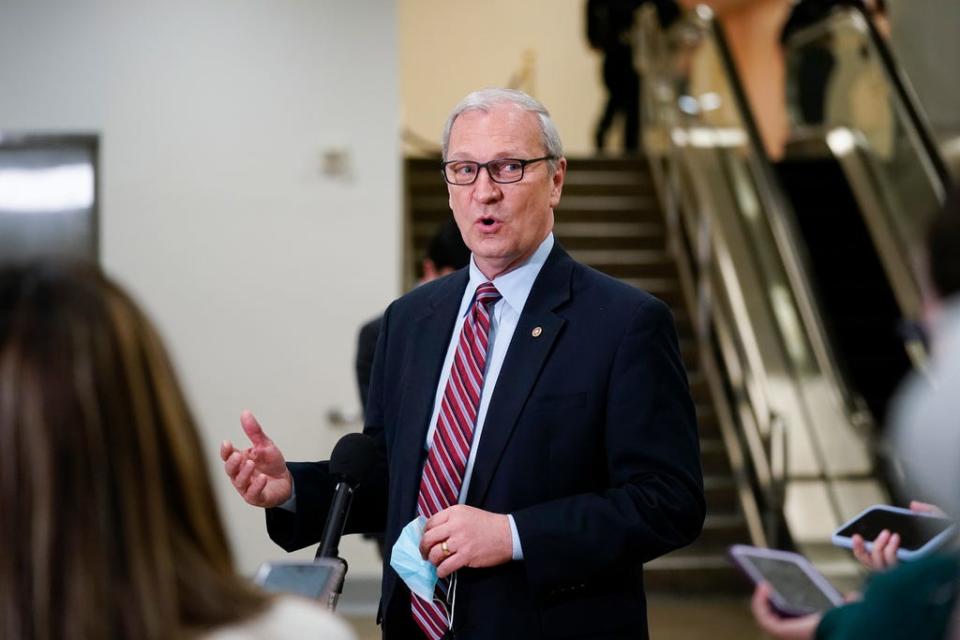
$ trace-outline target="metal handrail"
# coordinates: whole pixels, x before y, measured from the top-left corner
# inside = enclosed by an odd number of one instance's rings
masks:
[[[904,110],[905,114],[911,125],[911,132],[925,152],[925,159],[933,170],[932,181],[942,201],[952,184],[951,175],[937,145],[930,132],[931,128],[911,84],[898,65],[886,40],[879,32],[875,23],[863,7],[856,5],[845,5],[835,8],[827,19],[800,29],[789,37],[786,44],[790,46],[820,38],[832,32],[832,23],[847,20],[851,22],[860,32],[865,34],[880,57],[882,63],[881,68]]]
[[[702,228],[691,229],[681,210],[686,208],[678,200],[683,192],[676,169],[680,164],[673,160],[666,168],[653,161],[651,167],[655,184],[666,211],[669,246],[677,261],[681,287],[689,309],[695,309],[700,363],[716,412],[721,434],[730,460],[739,501],[752,542],[760,546],[767,546],[778,538],[776,529],[770,525],[782,510],[783,503],[772,504],[769,499],[776,497],[766,454],[758,456],[741,442],[734,409],[725,391],[725,384],[715,352],[717,336],[711,331],[710,319],[715,317],[710,274],[713,270],[708,247],[692,247],[689,238],[705,238],[710,230]],[[648,7],[641,14],[641,62],[652,70],[656,56],[650,50],[660,44],[660,33],[652,7]],[[759,484],[759,493],[767,498],[762,514],[753,484]],[[762,440],[759,426],[755,420],[754,441]],[[708,218],[702,217],[699,224],[705,224]]]
[[[903,316],[919,320],[922,313],[923,275],[915,258],[916,249],[922,241],[920,235],[926,214],[932,213],[933,201],[921,199],[924,204],[918,216],[915,204],[910,208],[889,185],[864,133],[853,127],[842,118],[838,121],[799,129],[808,144],[813,140],[825,156],[832,155],[841,167],[861,210]],[[826,19],[796,31],[785,43],[789,54],[798,55],[812,47],[821,47],[836,40],[838,34],[851,33],[858,39],[852,44],[867,55],[872,68],[882,72],[888,91],[889,103],[897,117],[893,130],[902,132],[910,142],[906,147],[922,173],[925,187],[923,197],[929,195],[942,204],[951,179],[928,124],[909,83],[898,68],[885,38],[880,35],[873,20],[859,7],[837,7]],[[906,343],[907,353],[915,364],[923,361],[923,352]]]
[[[713,330],[704,322],[698,336],[705,362],[712,364],[704,367],[714,399],[729,410],[719,410],[721,430],[731,452],[731,463],[737,468],[734,458],[744,456],[743,470],[750,478],[738,480],[738,486],[753,485],[757,494],[746,500],[756,506],[758,497],[764,505],[760,535],[750,530],[755,539],[778,543],[788,477],[786,423],[767,394],[762,365],[756,370],[752,361],[761,362],[755,338],[750,338],[750,323],[734,271],[730,271],[730,256],[706,255],[672,239],[686,293],[701,317],[712,316]],[[862,400],[848,388],[831,349],[809,281],[806,255],[795,239],[799,237],[789,204],[781,192],[760,137],[723,32],[709,8],[699,7],[694,16],[673,28],[688,30],[673,36],[709,38],[718,53],[724,76],[733,94],[733,105],[744,130],[695,131],[675,121],[665,123],[671,135],[661,135],[663,167],[655,153],[651,165],[661,199],[667,206],[668,220],[675,220],[670,236],[711,237],[722,252],[725,240],[710,228],[710,188],[698,173],[699,162],[686,168],[693,191],[702,193],[693,223],[683,211],[697,208],[682,206],[683,192],[678,168],[687,162],[678,149],[699,134],[711,133],[722,144],[746,145],[747,168],[781,264],[783,282],[792,292],[792,302],[800,315],[805,342],[818,371],[851,425],[863,423]],[[656,98],[657,91],[670,91],[656,73],[669,73],[662,36],[649,9],[641,17],[642,36],[640,50],[647,77],[647,98]],[[811,427],[809,409],[800,408],[805,416],[793,418],[807,424],[807,436],[820,478],[835,477],[818,436]],[[842,513],[835,485],[828,481],[825,494],[835,515]],[[714,348],[723,360],[727,377],[723,380],[719,361],[712,358]],[[723,309],[714,302],[725,299],[730,307]],[[696,274],[693,284],[684,271]],[[680,112],[670,109],[671,120]]]
[[[849,388],[838,364],[838,360],[830,343],[824,323],[817,309],[816,295],[811,286],[809,259],[804,249],[793,240],[801,236],[790,205],[781,191],[773,186],[779,184],[755,120],[728,43],[720,23],[716,21],[708,7],[697,7],[698,15],[707,22],[720,52],[725,72],[733,92],[738,112],[744,123],[751,152],[748,157],[751,167],[761,178],[756,184],[760,196],[765,202],[771,225],[795,299],[808,330],[807,334],[819,366],[827,374],[834,389],[838,390],[849,417],[858,424],[866,421],[862,414],[863,400]]]

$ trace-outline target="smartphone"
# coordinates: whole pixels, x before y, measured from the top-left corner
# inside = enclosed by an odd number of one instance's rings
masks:
[[[796,553],[743,545],[735,545],[729,548],[730,560],[756,584],[766,581],[773,587],[770,598],[772,607],[783,616],[793,617],[823,612],[844,603],[843,595],[803,556]]]
[[[859,534],[864,538],[867,550],[872,551],[873,541],[885,529],[900,535],[900,545],[896,555],[902,560],[910,560],[924,556],[946,544],[956,534],[956,526],[952,520],[938,515],[912,511],[908,509],[884,505],[871,506],[835,531],[832,537],[833,544],[847,548],[852,548],[852,535]]]
[[[295,562],[291,561],[267,562],[261,565],[253,581],[267,591],[279,593],[291,593],[320,601],[330,608],[335,608],[338,587],[345,571],[343,563],[337,559],[317,559],[313,561]]]

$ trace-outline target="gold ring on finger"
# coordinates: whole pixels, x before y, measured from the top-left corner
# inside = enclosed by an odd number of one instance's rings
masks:
[[[440,545],[442,551],[444,555],[445,556],[449,556],[451,553],[446,541],[442,541]]]

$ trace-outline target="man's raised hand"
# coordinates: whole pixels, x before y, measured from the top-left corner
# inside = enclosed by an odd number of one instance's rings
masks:
[[[252,446],[242,450],[238,449],[228,440],[222,442],[220,452],[225,470],[233,485],[246,502],[254,506],[263,507],[277,507],[291,498],[293,488],[292,477],[286,466],[285,460],[280,450],[264,432],[256,419],[250,411],[244,410],[241,415],[241,425]]]

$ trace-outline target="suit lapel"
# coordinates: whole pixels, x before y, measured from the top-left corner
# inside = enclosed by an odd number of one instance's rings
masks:
[[[409,367],[399,384],[406,385],[402,424],[398,425],[398,436],[395,442],[391,470],[400,474],[397,480],[400,491],[398,498],[403,502],[401,512],[412,517],[419,489],[422,459],[439,378],[456,317],[468,279],[468,269],[462,269],[440,284],[423,313],[416,321],[411,336]],[[416,460],[419,464],[411,465],[410,460]]]
[[[553,311],[570,298],[571,274],[574,263],[567,253],[556,243],[535,282],[519,319],[499,375],[484,422],[470,483],[467,503],[473,505],[482,504],[490,483],[523,408],[557,337],[566,321]]]

